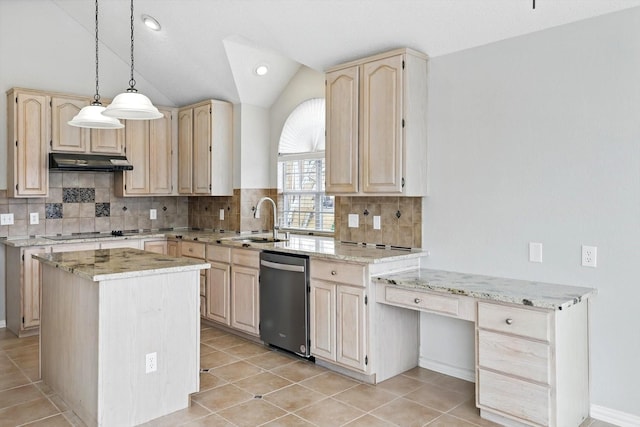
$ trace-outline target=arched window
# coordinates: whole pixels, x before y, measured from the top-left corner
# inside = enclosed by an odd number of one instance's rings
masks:
[[[314,98],[305,101],[297,106],[287,119],[282,131],[279,143],[278,174],[278,184],[282,198],[281,202],[283,223],[282,227],[291,229],[308,230],[330,232],[334,231],[334,197],[325,195],[325,100],[321,98]]]

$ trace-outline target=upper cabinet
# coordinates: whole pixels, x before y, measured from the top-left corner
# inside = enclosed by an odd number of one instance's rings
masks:
[[[222,101],[208,100],[179,109],[178,118],[178,193],[186,195],[233,195],[232,171],[233,123],[232,115],[233,109],[232,104]]]
[[[124,147],[124,129],[90,129],[71,126],[67,123],[84,107],[90,105],[91,99],[87,97],[82,97],[59,94],[51,95],[51,136],[50,147],[52,152],[70,152],[100,154],[115,154],[122,155]],[[108,102],[103,101],[103,105],[108,106]]]
[[[326,75],[326,192],[330,194],[426,196],[427,192],[427,55],[407,49],[396,50],[331,68]]]
[[[23,89],[12,89],[7,92],[7,187],[9,197],[46,197],[48,193],[47,146],[50,139],[50,97],[40,92]]]
[[[173,194],[175,173],[174,156],[177,140],[177,125],[174,119],[177,111],[174,109],[158,107],[159,111],[163,114],[163,118],[151,120],[129,120],[125,122],[125,151],[127,158],[134,168],[130,171],[118,172],[115,176],[115,192],[117,196],[169,195]]]

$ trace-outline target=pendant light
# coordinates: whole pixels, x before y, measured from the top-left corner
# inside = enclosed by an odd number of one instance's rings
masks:
[[[102,113],[106,116],[130,120],[145,120],[156,119],[164,117],[145,95],[141,94],[135,89],[134,68],[134,9],[133,0],[131,0],[131,75],[129,83],[129,88],[123,93],[117,95],[113,101]]]
[[[108,129],[116,129],[125,127],[117,118],[109,117],[102,114],[105,109],[100,102],[98,73],[99,69],[99,59],[98,48],[99,44],[98,33],[98,0],[95,0],[95,49],[96,59],[95,63],[96,69],[96,91],[94,96],[94,100],[89,106],[83,107],[80,111],[68,124],[72,126],[85,128]]]

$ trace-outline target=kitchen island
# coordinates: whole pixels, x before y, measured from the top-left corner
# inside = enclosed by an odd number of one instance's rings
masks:
[[[42,265],[42,293],[40,347],[41,374],[43,381],[59,394],[77,415],[89,426],[136,425],[189,406],[189,394],[199,390],[199,352],[200,340],[199,280],[200,270],[211,267],[208,263],[191,259],[170,257],[135,249],[106,249],[98,250],[33,255]]]

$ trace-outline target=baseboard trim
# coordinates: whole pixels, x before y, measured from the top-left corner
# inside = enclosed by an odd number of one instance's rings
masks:
[[[609,408],[592,404],[590,407],[590,416],[595,419],[622,427],[635,427],[640,426],[640,416],[634,415]]]
[[[419,366],[423,368],[428,369],[447,375],[475,383],[475,371],[462,368],[437,361],[421,357],[419,359]]]
[[[6,328],[6,320],[1,320],[0,323],[0,328]]]

